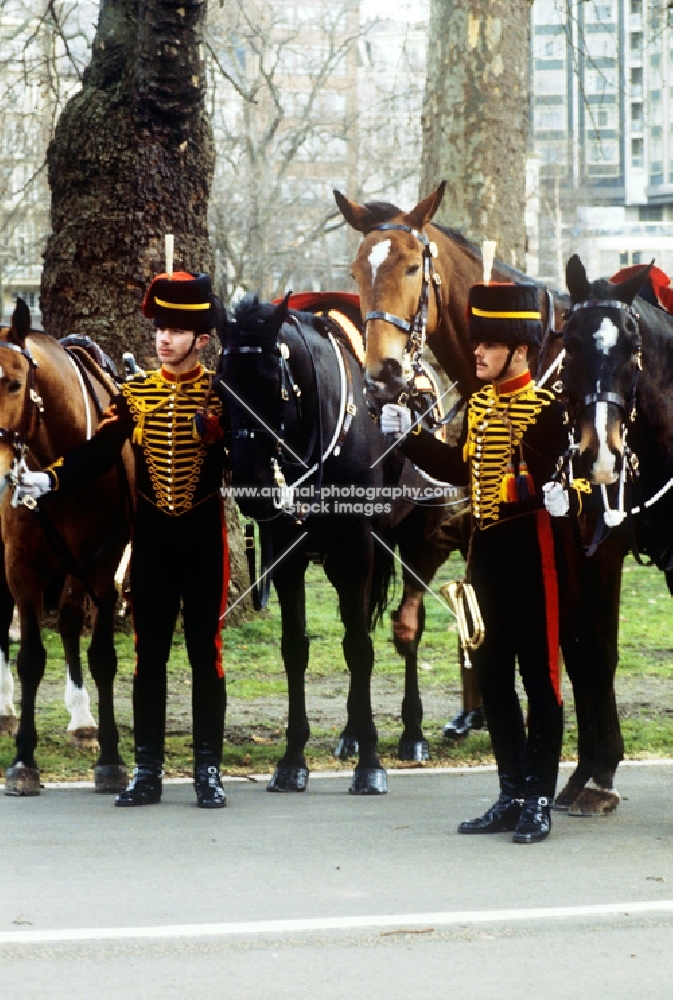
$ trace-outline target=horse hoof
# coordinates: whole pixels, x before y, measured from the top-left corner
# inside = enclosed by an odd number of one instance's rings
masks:
[[[128,784],[128,774],[126,766],[122,764],[114,764],[110,765],[96,765],[94,768],[94,788],[95,792],[104,793],[118,793],[124,791]]]
[[[416,741],[408,740],[400,740],[398,751],[398,759],[405,761],[415,761],[419,762],[429,760],[429,743],[424,739]]]
[[[18,718],[14,715],[5,715],[0,717],[0,736],[9,736],[10,738],[14,738],[18,730]]]
[[[356,738],[349,736],[341,736],[337,745],[334,751],[334,757],[344,761],[359,755],[359,744]]]
[[[67,731],[68,742],[73,746],[81,750],[90,750],[97,751],[100,749],[98,741],[98,732],[96,727],[82,727],[75,730]]]
[[[583,791],[586,782],[571,775],[567,783],[554,799],[552,806],[554,810],[562,812],[567,812]]]
[[[616,790],[597,787],[585,787],[569,808],[567,815],[577,817],[596,817],[604,815],[615,810],[620,800],[620,795]]]
[[[380,768],[355,768],[352,781],[348,794],[361,795],[383,795],[387,793],[387,775],[385,769]]]
[[[7,768],[5,779],[5,795],[12,796],[36,796],[40,794],[41,785],[40,782],[40,774],[38,769],[20,763]]]
[[[276,768],[273,776],[267,786],[267,792],[304,792],[307,788],[309,776],[309,770],[306,766],[298,767],[292,767],[280,765]]]

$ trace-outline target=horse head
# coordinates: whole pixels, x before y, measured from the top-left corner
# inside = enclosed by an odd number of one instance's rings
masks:
[[[649,274],[651,264],[617,285],[604,280],[589,282],[580,258],[575,254],[567,263],[566,278],[572,302],[562,335],[565,352],[562,379],[569,420],[574,432],[575,448],[578,456],[575,474],[587,479],[593,484],[609,485],[617,480],[623,467],[627,433],[636,416],[636,397],[639,374],[642,369],[642,343],[638,312],[632,303]]]
[[[290,368],[288,341],[296,334],[288,319],[288,297],[277,306],[259,302],[255,296],[246,296],[235,309],[231,319],[225,315],[218,329],[222,347],[215,386],[228,414],[230,463],[234,487],[248,487],[249,496],[237,494],[237,502],[245,516],[264,520],[278,515],[277,499],[285,484],[283,468],[301,462],[286,438],[293,442],[299,418],[301,393],[296,381],[295,364]]]
[[[437,327],[441,312],[441,279],[435,268],[437,245],[425,229],[438,209],[445,191],[445,181],[436,190],[407,213],[388,203],[368,203],[361,206],[335,190],[334,194],[338,207],[349,225],[364,236],[352,266],[352,275],[358,285],[366,336],[365,376],[368,389],[378,402],[390,401],[409,389],[413,376],[413,362],[423,349],[426,335]]]
[[[8,483],[7,476],[14,464],[23,457],[29,439],[37,424],[41,402],[35,387],[35,363],[25,341],[31,329],[30,310],[23,299],[18,298],[5,339],[0,340],[0,500],[4,495]]]

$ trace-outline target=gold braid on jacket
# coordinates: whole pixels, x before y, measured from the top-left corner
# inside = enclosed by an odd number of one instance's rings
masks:
[[[148,372],[146,377],[129,381],[121,385],[121,392],[125,398],[134,421],[133,444],[142,448],[154,496],[148,497],[157,507],[170,514],[178,515],[191,508],[206,454],[207,446],[196,429],[194,417],[197,409],[206,408],[213,415],[219,417],[222,411],[221,403],[211,392],[211,374],[200,365],[198,371],[183,379],[167,380],[160,371]]]
[[[511,474],[513,454],[521,443],[526,429],[534,423],[542,409],[550,404],[555,398],[552,392],[539,388],[529,379],[524,386],[509,392],[501,392],[491,383],[471,396],[468,413],[468,430],[463,456],[471,465],[471,499],[473,516],[477,522],[498,521],[500,502],[510,497],[503,496],[503,484]],[[520,473],[528,472],[520,467]]]

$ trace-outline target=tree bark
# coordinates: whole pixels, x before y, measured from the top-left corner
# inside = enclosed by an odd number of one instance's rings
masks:
[[[175,269],[213,273],[213,262],[207,227],[208,199],[214,164],[214,149],[209,122],[204,111],[205,78],[202,53],[206,0],[102,0],[90,65],[84,74],[82,90],[65,106],[48,151],[49,180],[52,196],[52,233],[47,242],[41,288],[44,331],[56,337],[75,334],[92,336],[120,367],[122,352],[131,350],[142,367],[155,367],[153,327],[140,313],[142,299],[152,277],[164,270],[164,235],[175,234]],[[231,569],[230,604],[249,586],[236,507],[231,499],[227,503]],[[225,620],[230,627],[250,614],[250,598],[242,600]]]
[[[447,191],[435,221],[461,230],[466,237],[480,243],[483,238],[498,240],[498,258],[521,269],[525,268],[525,171],[529,94],[530,0],[431,0],[426,92],[423,115],[423,148],[420,196],[424,197],[443,179],[447,179]]]
[[[52,232],[46,247],[41,292],[44,329],[55,336],[89,334],[119,363],[124,350],[132,350],[141,364],[152,366],[154,351],[150,324],[140,315],[140,304],[151,278],[164,269],[164,234],[175,234],[175,268],[213,273],[207,227],[208,198],[214,163],[213,141],[203,106],[205,81],[201,53],[206,0],[102,0],[91,62],[84,76],[83,86],[62,112],[48,151],[49,180],[52,196]]]

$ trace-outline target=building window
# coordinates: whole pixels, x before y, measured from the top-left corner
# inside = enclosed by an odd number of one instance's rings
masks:
[[[630,70],[630,77],[631,97],[640,97],[643,93],[643,67],[632,67]]]
[[[644,140],[641,138],[633,138],[631,141],[631,166],[635,169],[641,169],[644,164]]]
[[[643,4],[641,0],[630,0],[630,11],[631,15],[642,15]]]
[[[643,104],[640,102],[633,102],[631,105],[631,122],[633,130],[642,130],[643,126]]]
[[[630,50],[632,54],[642,54],[643,48],[643,32],[632,32],[630,36]]]
[[[649,205],[645,206],[639,206],[638,213],[639,221],[644,222],[663,222],[663,206]]]

